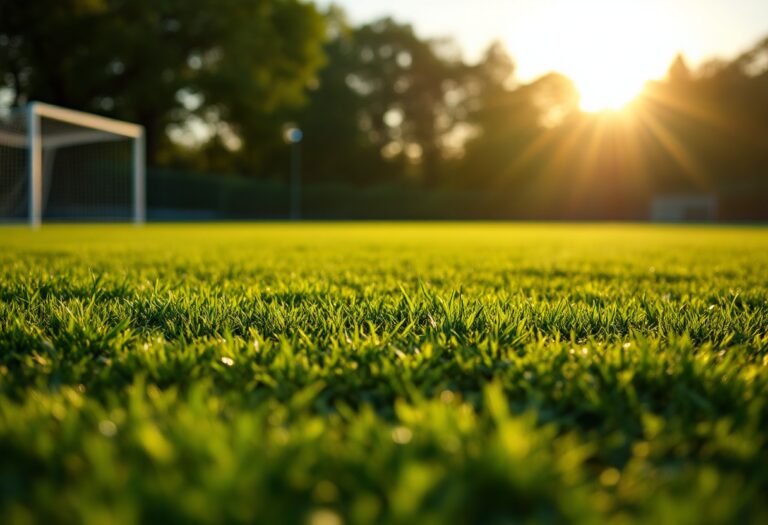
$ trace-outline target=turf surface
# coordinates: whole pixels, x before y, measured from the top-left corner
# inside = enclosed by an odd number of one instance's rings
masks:
[[[760,228],[450,224],[281,225],[131,226],[46,226],[40,231],[0,228],[0,507],[2,523],[267,523],[325,525],[384,523],[417,524],[604,523],[768,523],[768,230]]]

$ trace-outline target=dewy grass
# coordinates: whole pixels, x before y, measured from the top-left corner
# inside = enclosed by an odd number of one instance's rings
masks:
[[[761,228],[556,225],[378,224],[125,226],[47,226],[39,231],[0,229],[0,506],[2,523],[267,523],[325,525],[381,523],[415,524],[598,523],[768,523],[768,231]]]

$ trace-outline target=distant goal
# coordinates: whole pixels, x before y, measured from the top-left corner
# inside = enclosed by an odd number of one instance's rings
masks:
[[[24,108],[10,111],[0,122],[0,222],[28,222],[33,228],[45,221],[130,221],[139,224],[145,221],[145,174],[144,129],[138,125],[38,102],[32,102]]]

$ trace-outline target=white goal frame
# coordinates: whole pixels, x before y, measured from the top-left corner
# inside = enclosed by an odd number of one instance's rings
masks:
[[[75,145],[90,142],[88,129],[74,136],[46,139],[42,136],[40,122],[43,117],[93,130],[97,133],[104,132],[118,136],[132,139],[132,219],[135,224],[143,224],[146,219],[146,199],[145,136],[144,128],[139,125],[35,101],[26,105],[27,129],[28,169],[29,225],[33,228],[38,228],[42,221],[42,192],[43,146],[58,146]]]

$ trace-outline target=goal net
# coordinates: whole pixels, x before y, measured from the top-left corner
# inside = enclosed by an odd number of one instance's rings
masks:
[[[41,103],[31,103],[25,108],[11,112],[0,121],[0,221],[27,221],[34,227],[44,221],[123,221],[144,222],[145,202],[144,134],[141,126]]]

